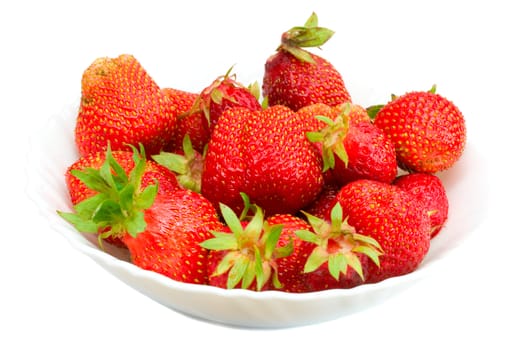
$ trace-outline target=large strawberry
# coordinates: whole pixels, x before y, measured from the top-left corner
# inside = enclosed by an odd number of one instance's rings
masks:
[[[377,241],[383,250],[379,267],[374,264],[369,264],[369,273],[367,281],[373,283],[392,277],[406,274],[415,270],[423,260],[428,251],[430,243],[430,221],[426,211],[409,193],[394,185],[372,180],[357,180],[344,186],[338,194],[337,198],[343,209],[343,217],[346,217],[348,224],[354,227],[356,231],[365,236],[369,236]]]
[[[281,43],[276,53],[268,58],[266,62],[262,88],[264,97],[268,100],[269,105],[283,104],[294,110],[315,103],[323,103],[334,106],[344,102],[350,102],[351,98],[341,75],[329,61],[302,48],[307,47],[320,47],[333,35],[333,31],[318,26],[316,13],[313,13],[304,26],[294,27],[282,34]]]
[[[397,174],[397,166],[395,150],[391,141],[380,128],[372,124],[365,109],[358,105],[346,103],[326,111],[326,107],[316,104],[301,108],[297,113],[306,116],[314,117],[323,123],[317,127],[321,130],[308,132],[307,136],[309,140],[316,143],[321,150],[324,166],[323,170],[329,174],[324,177],[336,182],[340,187],[353,180],[366,178],[389,183],[393,181]]]
[[[262,207],[268,215],[279,213],[294,213],[310,203],[320,192],[323,185],[322,160],[314,145],[307,140],[305,134],[305,123],[295,112],[284,106],[272,106],[262,111],[253,111],[243,107],[236,107],[228,109],[221,115],[215,128],[208,146],[202,178],[202,193],[215,204],[224,203],[238,213],[243,210],[243,202],[239,193],[245,192],[254,203]]]
[[[202,196],[192,191],[180,189],[158,193],[158,183],[142,187],[143,177],[146,166],[145,154],[134,156],[135,166],[129,174],[114,160],[109,149],[105,161],[98,171],[91,169],[84,171],[80,177],[85,181],[87,186],[98,193],[74,205],[74,213],[59,212],[59,215],[74,225],[80,232],[97,234],[101,244],[103,239],[110,238],[122,241],[129,250],[131,258],[131,262],[142,268],[160,273],[176,280],[191,283],[207,283],[207,273],[205,268],[207,261],[207,251],[198,244],[211,236],[209,231],[222,226],[213,205]]]
[[[203,247],[210,249],[208,262],[209,284],[215,286],[228,289],[235,288],[249,289],[258,291],[263,290],[275,289],[290,292],[306,292],[302,271],[307,257],[313,248],[313,244],[298,239],[295,235],[296,230],[309,230],[310,226],[303,220],[288,214],[278,214],[265,219],[262,209],[258,206],[247,203],[248,196],[242,195],[248,210],[243,211],[239,217],[228,207],[221,203],[221,213],[227,225],[222,232],[212,231],[214,237],[201,243]],[[246,215],[253,211],[253,216]]]
[[[450,168],[462,155],[466,142],[466,129],[464,117],[461,112],[453,102],[435,93],[435,86],[429,91],[419,91],[409,92],[392,100],[380,108],[375,117],[374,123],[384,131],[394,144],[400,166],[410,171],[417,172],[435,173]]]
[[[420,202],[430,217],[431,229],[431,238],[435,237],[441,230],[447,220],[448,216],[449,203],[447,193],[443,183],[439,177],[433,174],[419,173],[413,173],[400,176],[392,183],[397,186],[407,191],[414,196],[415,200]]]
[[[144,146],[147,154],[156,154],[169,142],[174,130],[175,122],[168,110],[168,99],[135,57],[128,55],[121,55],[115,58],[102,57],[97,59],[83,72],[81,87],[81,99],[75,129],[75,138],[78,149],[82,156],[94,152],[105,150],[109,141],[114,150],[127,149],[127,144],[137,145],[141,142]]]

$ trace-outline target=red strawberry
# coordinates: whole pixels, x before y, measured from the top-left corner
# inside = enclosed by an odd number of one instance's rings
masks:
[[[337,107],[333,107],[331,111],[323,111],[324,108],[313,108],[317,106],[322,107],[317,104],[302,108],[296,113],[313,117],[324,122],[322,126],[318,125],[319,131],[308,132],[307,136],[309,140],[316,143],[321,150],[324,164],[323,170],[329,174],[325,177],[335,181],[340,187],[353,180],[366,178],[389,183],[393,181],[397,174],[397,167],[395,150],[392,143],[380,129],[372,124],[365,109],[355,104],[346,103]]]
[[[310,291],[318,291],[339,288],[351,288],[364,283],[368,274],[368,267],[370,258],[379,267],[379,258],[381,251],[379,244],[373,238],[359,234],[343,217],[341,205],[336,203],[330,213],[330,221],[307,214],[308,221],[314,230],[300,230],[295,233],[303,240],[316,246],[311,252],[304,266],[305,282]]]
[[[294,213],[314,200],[322,189],[323,182],[321,158],[313,145],[306,139],[304,122],[294,111],[284,106],[273,106],[261,111],[254,111],[241,107],[227,109],[220,117],[208,146],[202,179],[202,193],[215,204],[224,203],[238,213],[243,210],[243,203],[238,193],[245,192],[254,203],[262,207],[267,215],[279,213]]]
[[[210,249],[208,264],[209,281],[210,285],[228,289],[237,288],[259,290],[277,289],[290,292],[305,292],[301,273],[307,254],[297,254],[312,244],[298,240],[294,234],[295,230],[304,229],[309,229],[309,225],[304,221],[288,214],[278,214],[265,220],[261,207],[248,205],[255,214],[249,219],[245,217],[245,211],[239,219],[231,209],[221,203],[221,213],[228,227],[221,232],[212,232],[214,237],[201,243],[203,247]],[[243,196],[246,204],[247,196]]]
[[[211,130],[214,128],[219,118],[226,109],[234,107],[245,107],[251,110],[261,111],[262,107],[258,100],[259,91],[257,85],[251,85],[247,87],[237,81],[235,75],[230,75],[232,66],[225,75],[217,78],[201,92],[194,105],[192,110],[198,110],[203,112],[209,122]]]
[[[380,267],[373,264],[369,264],[369,275],[367,281],[371,283],[378,282],[387,278],[406,274],[415,270],[427,254],[430,243],[430,219],[420,204],[414,200],[410,194],[396,186],[389,184],[372,180],[357,180],[346,185],[342,188],[337,197],[343,209],[343,217],[347,218],[348,224],[354,227],[356,231],[365,236],[369,236],[378,242],[384,253],[381,257]]]
[[[101,151],[86,155],[81,157],[68,167],[65,176],[67,187],[73,206],[84,200],[95,195],[97,191],[88,187],[78,176],[82,177],[82,172],[90,168],[98,172],[106,160],[107,151]],[[159,193],[170,192],[174,190],[181,189],[176,177],[171,171],[151,160],[146,160],[144,173],[141,179],[141,189],[158,181],[158,189]],[[113,151],[111,153],[116,162],[122,167],[125,172],[128,176],[135,166],[134,156],[136,156],[136,151],[131,148],[127,150]]]
[[[462,155],[466,142],[466,130],[464,117],[458,108],[449,100],[435,93],[435,87],[429,91],[422,91],[410,92],[395,98],[378,110],[374,124],[381,128],[394,144],[399,164],[403,168],[413,172],[435,173],[450,168]]]
[[[129,143],[136,146],[142,142],[148,155],[157,153],[168,143],[174,131],[175,124],[168,109],[168,100],[155,82],[136,59],[130,55],[121,55],[116,58],[98,58],[85,70],[82,77],[80,106],[75,127],[75,140],[79,151],[82,155],[105,150],[109,141],[114,150],[127,149]]]
[[[326,28],[318,27],[316,14],[314,12],[303,27],[295,27],[282,34],[281,43],[274,55],[268,58],[265,64],[265,71],[263,79],[263,94],[268,100],[269,105],[275,105],[280,104],[285,105],[294,110],[311,104],[322,103],[332,106],[351,101],[350,95],[347,90],[341,75],[330,62],[321,57],[306,51],[302,47],[320,47],[333,35],[333,31]]]
[[[222,225],[212,204],[199,194],[185,190],[177,190],[158,193],[158,183],[142,187],[142,177],[147,166],[144,151],[141,155],[135,154],[135,166],[128,176],[125,171],[116,161],[108,148],[105,162],[97,172],[93,169],[82,172],[79,178],[86,181],[86,186],[98,191],[96,195],[90,197],[74,206],[74,213],[59,212],[59,215],[71,223],[81,232],[97,234],[101,243],[103,239],[110,238],[122,241],[130,251],[131,261],[139,267],[157,272],[179,281],[191,283],[207,283],[207,274],[205,268],[207,261],[207,251],[199,246],[200,242],[210,237],[210,230],[216,229]]]
[[[395,179],[394,184],[399,187],[412,194],[421,204],[426,210],[430,218],[431,230],[431,238],[435,237],[440,232],[448,217],[449,204],[446,190],[440,178],[432,174],[418,173],[409,174],[403,175]]]
[[[200,111],[194,111],[192,109],[199,96],[198,94],[171,88],[163,88],[162,91],[169,99],[169,106],[171,117],[176,123],[173,136],[169,143],[164,149],[166,152],[177,152],[183,150],[183,142],[185,135],[188,135],[194,148],[197,152],[202,153],[211,135],[209,124],[204,113]]]

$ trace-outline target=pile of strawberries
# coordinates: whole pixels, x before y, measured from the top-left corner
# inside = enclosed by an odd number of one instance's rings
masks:
[[[333,35],[332,30],[318,26],[315,12],[303,26],[295,27],[283,33],[280,46],[266,61],[261,97],[258,84],[244,86],[231,71],[215,79],[198,94],[159,86],[132,55],[96,59],[82,74],[80,105],[74,134],[80,158],[66,170],[65,178],[74,208],[73,213],[57,212],[81,232],[96,234],[101,245],[112,244],[128,248],[131,263],[182,282],[254,290],[278,290],[297,293],[337,288],[350,288],[365,283],[373,283],[415,271],[428,252],[432,239],[440,232],[448,217],[448,200],[444,186],[436,174],[452,167],[461,156],[466,142],[465,121],[457,106],[434,91],[415,91],[396,96],[384,104],[365,108],[353,102],[340,73],[325,59],[308,51],[305,47],[320,47]]]

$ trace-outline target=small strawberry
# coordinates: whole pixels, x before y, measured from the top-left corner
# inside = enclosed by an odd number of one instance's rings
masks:
[[[296,111],[302,107],[317,103],[324,103],[331,106],[335,106],[345,102],[351,102],[351,97],[345,85],[341,75],[330,62],[323,58],[307,51],[302,47],[320,47],[333,35],[333,31],[326,28],[318,27],[317,16],[314,12],[303,27],[294,27],[282,34],[281,44],[277,49],[277,53],[268,58],[265,64],[265,70],[263,80],[263,96],[267,98],[269,106],[279,104],[287,106]]]
[[[183,141],[185,136],[188,135],[195,150],[201,154],[204,150],[205,146],[208,142],[211,135],[209,124],[203,112],[191,110],[200,94],[198,94],[172,88],[163,88],[161,92],[169,98],[169,109],[171,114],[171,118],[175,121],[175,126],[172,138],[166,147],[164,147],[164,151],[169,152],[178,152],[183,150]]]
[[[202,247],[209,249],[208,269],[210,285],[228,289],[237,288],[249,289],[257,291],[275,289],[292,292],[305,292],[301,277],[301,273],[305,259],[294,252],[302,251],[302,247],[310,244],[296,239],[294,234],[295,230],[308,229],[309,225],[305,221],[287,214],[279,214],[265,220],[263,211],[260,207],[248,204],[248,208],[254,212],[253,217],[247,218],[244,210],[239,219],[232,209],[221,203],[221,213],[228,227],[221,232],[213,231],[213,237],[201,243]],[[246,204],[247,197],[243,193],[243,198]]]
[[[329,176],[340,186],[358,179],[370,179],[389,183],[393,181],[397,174],[397,166],[395,150],[391,141],[379,128],[371,123],[365,109],[357,105],[347,103],[339,107],[340,113],[329,112],[328,115],[316,114],[316,118],[323,122],[323,127],[318,131],[307,132],[308,139],[319,146],[323,157],[324,171],[329,171]],[[311,105],[298,111],[299,114],[311,113],[315,111]]]
[[[259,89],[257,84],[253,84],[247,87],[242,84],[237,80],[235,75],[229,75],[234,67],[231,67],[226,74],[215,79],[210,85],[203,89],[196,100],[192,109],[203,112],[210,125],[211,130],[214,128],[219,118],[226,109],[234,107],[244,107],[253,110],[260,111],[262,107],[258,100],[259,94]]]
[[[80,178],[86,182],[86,186],[98,193],[74,205],[74,213],[57,212],[59,215],[72,224],[81,232],[97,234],[101,245],[103,239],[110,238],[121,241],[129,250],[132,263],[142,268],[162,274],[179,281],[190,283],[207,283],[207,273],[205,269],[207,262],[207,251],[199,246],[200,242],[210,237],[209,231],[222,226],[213,205],[202,196],[194,192],[180,189],[158,194],[158,183],[142,187],[142,177],[147,166],[143,147],[140,155],[135,151],[135,166],[128,175],[115,159],[108,147],[105,162],[98,171],[87,169]]]
[[[377,241],[383,250],[380,267],[369,263],[369,273],[367,282],[371,283],[378,282],[387,278],[403,275],[414,271],[419,265],[427,254],[430,243],[430,220],[423,208],[409,193],[391,184],[366,179],[352,182],[344,186],[338,194],[337,198],[343,209],[343,217],[346,217],[348,224],[354,227],[356,231],[365,236],[369,236]]]
[[[129,143],[136,146],[142,142],[148,155],[158,153],[169,141],[174,131],[175,124],[168,109],[168,100],[159,87],[135,58],[130,55],[121,55],[116,58],[98,58],[83,72],[81,87],[81,100],[75,127],[75,141],[81,156],[105,150],[109,140],[114,150],[127,149]]]
[[[463,152],[466,142],[466,129],[464,117],[458,108],[450,101],[435,92],[435,86],[429,91],[417,91],[407,93],[394,99],[380,108],[375,117],[374,124],[381,128],[394,144],[399,164],[403,168],[412,172],[434,173],[448,169],[459,159]]]
[[[440,232],[448,217],[449,202],[445,188],[440,178],[433,174],[419,173],[413,173],[400,176],[396,178],[393,184],[412,194],[415,198],[426,210],[430,218],[431,230],[431,238],[435,237]]]
[[[305,134],[305,123],[295,112],[284,106],[272,106],[262,111],[253,111],[243,107],[236,107],[225,110],[219,119],[208,145],[202,178],[202,194],[216,205],[223,203],[238,213],[243,210],[243,203],[238,193],[245,192],[254,203],[262,207],[267,215],[279,213],[295,213],[315,199],[323,187],[322,161],[314,145],[307,140]]]
[[[204,163],[204,156],[195,150],[193,148],[190,137],[191,136],[187,135],[183,138],[182,152],[161,152],[158,154],[152,156],[153,160],[162,166],[170,170],[176,175],[178,183],[185,188],[200,193],[201,189],[201,181]]]
[[[304,266],[305,282],[310,291],[318,291],[339,288],[351,288],[364,283],[367,277],[369,260],[372,260],[378,267],[381,253],[381,248],[375,239],[358,233],[343,217],[341,205],[336,203],[330,213],[330,221],[305,213],[313,230],[299,230],[295,232],[301,240],[315,244],[315,248],[311,252]]]

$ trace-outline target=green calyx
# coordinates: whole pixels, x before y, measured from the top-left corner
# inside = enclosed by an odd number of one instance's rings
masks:
[[[214,277],[228,272],[227,285],[228,290],[234,288],[241,283],[241,288],[248,289],[255,280],[257,290],[260,291],[271,278],[274,288],[281,288],[281,284],[278,278],[276,259],[291,255],[293,247],[291,243],[282,247],[277,246],[283,227],[282,225],[269,225],[264,219],[263,209],[255,205],[251,205],[245,194],[242,195],[247,209],[238,217],[232,209],[221,203],[220,208],[222,216],[231,232],[222,232],[212,231],[213,237],[199,244],[206,249],[227,252],[214,271]],[[247,219],[248,211],[253,211],[253,216]],[[244,225],[240,220],[249,220]]]
[[[204,158],[194,150],[191,140],[188,134],[186,134],[183,139],[182,147],[183,149],[183,154],[179,154],[170,152],[162,152],[152,157],[157,163],[169,169],[177,174],[176,176],[179,183],[184,188],[200,193],[201,189],[201,182]]]
[[[348,155],[344,145],[344,141],[350,129],[349,115],[350,105],[346,104],[339,115],[334,119],[324,116],[316,116],[316,118],[326,124],[324,128],[318,131],[311,132],[307,132],[306,136],[309,141],[315,143],[320,142],[322,146],[323,172],[324,172],[335,167],[335,158],[336,156],[344,162],[345,168],[348,164]]]
[[[368,256],[375,264],[379,266],[379,258],[382,254],[382,250],[378,242],[374,239],[368,236],[358,234],[352,226],[348,224],[346,219],[343,220],[342,213],[342,208],[340,204],[336,203],[331,212],[330,222],[305,213],[313,231],[303,230],[296,231],[296,235],[302,240],[313,243],[317,246],[312,252],[305,263],[304,272],[308,273],[316,270],[325,263],[327,263],[329,272],[334,279],[339,280],[340,276],[346,274],[348,267],[352,268],[364,280],[363,272],[361,262],[359,258],[358,253]]]
[[[306,51],[301,48],[308,47],[320,47],[330,39],[334,33],[333,31],[327,28],[321,27],[318,26],[318,19],[315,11],[308,19],[304,25],[305,26],[296,26],[283,33],[281,39],[281,44],[278,49],[281,49],[289,52],[302,61],[310,63],[315,63],[315,62],[311,55]]]
[[[144,147],[140,144],[140,152],[134,147],[130,145],[133,151],[133,158],[135,165],[128,175],[113,157],[110,147],[108,143],[105,160],[100,169],[88,168],[81,170],[73,170],[72,175],[78,178],[89,188],[97,192],[94,196],[88,198],[74,206],[74,213],[69,213],[57,211],[59,215],[81,232],[90,233],[98,233],[99,243],[102,247],[102,240],[111,236],[118,237],[126,233],[135,237],[146,229],[146,223],[144,217],[144,210],[152,206],[158,192],[158,184],[148,186],[141,190],[141,182],[146,166],[146,159]]]

